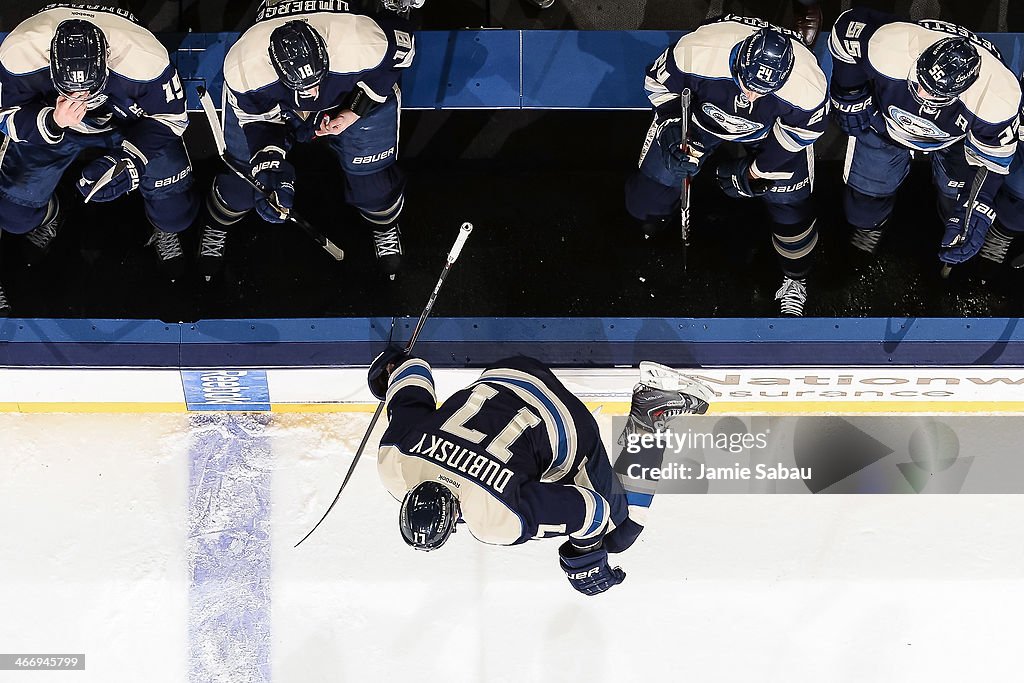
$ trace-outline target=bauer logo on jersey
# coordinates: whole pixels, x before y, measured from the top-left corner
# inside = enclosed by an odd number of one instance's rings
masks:
[[[888,112],[890,119],[904,132],[913,137],[940,140],[948,139],[950,137],[948,133],[940,128],[933,122],[900,109],[894,105],[890,105]]]
[[[741,117],[730,115],[711,103],[704,103],[701,108],[704,114],[713,120],[727,134],[738,136],[745,136],[755,132],[764,128],[763,124],[751,121]]]

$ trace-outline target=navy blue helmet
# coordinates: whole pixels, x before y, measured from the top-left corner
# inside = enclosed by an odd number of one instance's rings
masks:
[[[102,92],[108,79],[107,59],[109,50],[107,41],[102,31],[92,23],[82,20],[75,19],[62,21],[56,28],[50,47],[50,73],[54,87],[58,93],[66,97],[74,93],[88,92],[90,96],[95,96]]]
[[[918,58],[912,76],[907,82],[912,94],[919,104],[929,107],[943,107],[951,104],[977,80],[981,66],[981,58],[976,48],[965,38],[957,36],[942,39],[928,47]],[[917,90],[918,83],[929,97],[924,99]]]
[[[733,76],[748,90],[763,95],[773,92],[782,86],[789,77],[793,69],[795,57],[790,38],[775,30],[767,28],[762,28],[742,41],[738,47],[732,66]]]
[[[280,80],[290,89],[299,92],[308,90],[319,85],[329,69],[329,56],[324,38],[304,21],[292,20],[275,29],[270,36],[269,55],[274,68]]]
[[[408,492],[403,500],[400,513],[400,528],[403,538],[407,544],[419,550],[430,551],[441,547],[453,532],[460,515],[459,503],[449,488],[437,482],[423,482]]]

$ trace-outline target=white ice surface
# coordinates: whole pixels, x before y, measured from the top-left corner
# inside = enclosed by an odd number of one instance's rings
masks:
[[[1024,610],[1024,544],[1019,527],[1024,505],[1022,496],[663,496],[655,501],[649,526],[635,547],[617,558],[628,574],[625,584],[591,599],[574,593],[557,567],[556,540],[511,548],[486,547],[461,532],[443,550],[428,554],[405,549],[397,534],[397,505],[378,483],[372,458],[365,458],[333,514],[299,549],[291,548],[327,508],[369,418],[362,414],[274,415],[268,430],[273,454],[272,681],[291,683],[330,681],[637,681],[648,680],[825,682],[1019,680],[1019,616]],[[108,416],[0,415],[0,652],[86,652],[86,673],[0,673],[0,681],[186,682],[189,668],[189,590],[186,556],[189,421],[185,415]]]

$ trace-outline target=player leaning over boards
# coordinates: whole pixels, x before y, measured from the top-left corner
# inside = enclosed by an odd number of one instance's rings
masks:
[[[438,409],[430,366],[423,360],[405,355],[401,348],[389,347],[369,368],[369,388],[385,405],[389,423],[380,443],[377,469],[386,488],[400,502],[399,527],[406,544],[427,552],[442,547],[461,521],[476,540],[494,545],[514,545],[536,539],[569,536],[559,549],[560,564],[573,588],[590,596],[603,592],[625,579],[623,570],[609,566],[608,554],[626,551],[641,533],[652,495],[632,486],[627,494],[610,464],[594,419],[584,405],[541,362],[522,356],[502,360],[487,368],[476,382],[451,396]],[[648,383],[635,386],[627,433],[656,432],[677,415],[705,413],[712,391],[664,367],[649,364],[654,370]]]
[[[344,174],[345,201],[357,208],[372,231],[379,267],[393,279],[403,254],[398,221],[404,204],[404,177],[397,165],[401,73],[414,62],[414,39],[406,22],[393,14],[376,18],[347,12],[347,2],[318,3],[318,7],[335,4],[335,11],[289,12],[293,4],[261,7],[257,23],[243,34],[226,55],[224,73],[228,105],[225,109],[225,134],[228,156],[276,196],[278,208],[290,210],[296,193],[295,170],[286,157],[293,145],[323,138],[340,161]],[[209,278],[221,272],[229,227],[240,221],[253,206],[262,219],[279,224],[286,219],[268,200],[235,175],[227,172],[218,174],[207,202],[208,216],[202,234],[199,259],[200,271]]]
[[[961,27],[939,20],[901,21],[890,15],[859,7],[842,14],[833,28],[829,45],[833,58],[831,90],[834,117],[841,129],[850,136],[844,173],[846,218],[853,228],[851,244],[867,253],[874,253],[893,209],[896,191],[908,174],[912,153],[930,153],[933,179],[937,187],[940,218],[946,226],[939,259],[950,264],[963,262],[978,252],[995,217],[994,198],[1009,169],[1016,145],[1021,89],[992,44]]]
[[[0,155],[0,230],[26,236],[37,259],[49,249],[61,223],[61,206],[55,190],[65,170],[84,151],[97,150],[104,155],[88,164],[75,186],[82,195],[98,202],[112,201],[140,187],[147,217],[155,229],[151,241],[171,280],[181,275],[183,256],[178,234],[188,228],[198,211],[199,202],[192,191],[191,165],[181,137],[188,123],[182,85],[163,45],[127,11],[63,3],[51,5],[18,25],[0,45],[0,132],[4,133]],[[5,298],[0,290],[0,310]]]
[[[986,236],[980,251],[980,257],[999,265],[1003,264],[1012,250],[1014,243],[1020,235],[1024,234],[1024,125],[1018,128],[1018,140],[1016,153],[1010,167],[1009,174],[996,196],[995,209],[997,213],[997,218]],[[1019,255],[1014,260],[1014,268],[1024,267],[1024,260]],[[1019,118],[1024,123],[1024,107]]]
[[[698,173],[715,150],[726,141],[743,146],[744,157],[722,159],[715,170],[722,190],[733,198],[758,198],[764,203],[772,223],[773,242],[784,277],[777,295],[783,315],[802,316],[807,295],[805,280],[817,240],[812,200],[814,159],[812,146],[827,126],[826,80],[812,53],[802,44],[795,33],[755,19],[727,15],[689,33],[662,54],[647,70],[646,89],[656,112],[642,151],[639,169],[626,183],[626,205],[631,215],[643,222],[646,234],[658,232],[676,216],[682,181]],[[689,139],[683,140],[681,94],[685,88],[691,91]]]

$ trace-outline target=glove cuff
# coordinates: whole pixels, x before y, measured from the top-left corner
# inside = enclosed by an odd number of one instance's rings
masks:
[[[131,161],[141,173],[145,168],[149,161],[145,154],[134,144],[130,141],[126,139],[121,144],[123,158]]]
[[[281,147],[273,145],[269,145],[254,153],[249,163],[255,164],[258,158],[262,155],[278,156],[280,160],[284,160],[288,154],[285,149]]]

